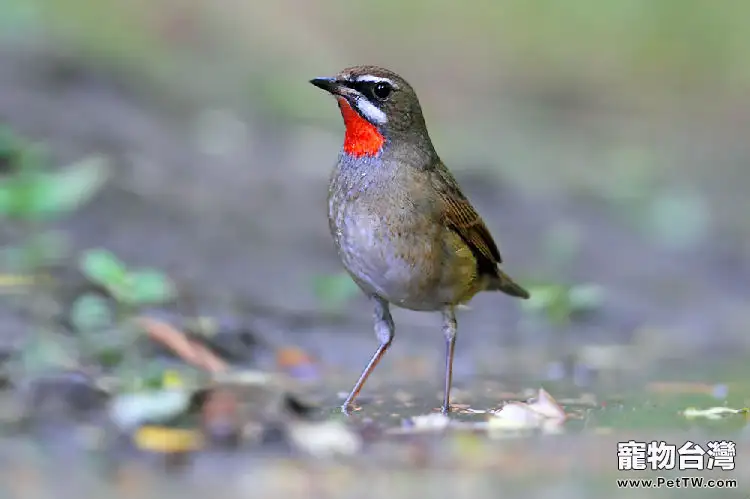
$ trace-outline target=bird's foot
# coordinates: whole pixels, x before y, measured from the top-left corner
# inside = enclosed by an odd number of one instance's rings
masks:
[[[451,412],[451,408],[450,405],[443,405],[440,411],[442,415],[447,415]]]

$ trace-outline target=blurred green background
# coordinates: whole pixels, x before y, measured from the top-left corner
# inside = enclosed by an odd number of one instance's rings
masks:
[[[95,252],[99,267],[115,267],[116,282],[99,279],[134,303],[157,301],[175,291],[158,268],[190,293],[192,313],[218,316],[248,309],[253,333],[274,345],[297,345],[337,373],[336,390],[346,390],[375,347],[368,303],[343,275],[328,233],[325,198],[329,173],[342,142],[343,126],[334,101],[307,82],[312,77],[330,75],[349,65],[376,64],[396,71],[416,87],[434,143],[499,242],[508,272],[533,291],[534,299],[524,307],[495,295],[479,295],[460,317],[454,381],[460,389],[475,386],[478,375],[507,380],[520,373],[529,383],[571,381],[580,392],[599,382],[636,393],[618,409],[605,410],[602,426],[683,428],[679,412],[687,402],[681,397],[652,412],[641,410],[670,398],[644,389],[648,381],[670,379],[697,384],[701,406],[724,403],[747,407],[747,358],[750,323],[750,218],[746,196],[750,186],[750,29],[750,2],[737,0],[507,0],[368,2],[281,0],[0,0],[0,140],[7,131],[40,145],[54,167],[74,164],[67,186],[91,196],[106,175],[91,155],[105,158],[112,171],[101,192],[72,215],[44,227],[62,230],[32,241],[34,259],[70,246],[72,256],[91,248],[105,248],[147,277],[140,297],[123,292],[128,275],[107,253]],[[397,341],[368,385],[388,393],[402,381],[431,380],[436,388],[441,375],[442,342],[436,315],[396,311]],[[7,252],[40,226],[33,218],[0,225],[2,290],[16,286],[8,276],[21,272],[19,252]],[[2,312],[0,346],[16,345],[31,328],[28,316]],[[57,202],[73,204],[71,192],[33,205],[20,189],[24,209],[50,210]],[[62,192],[63,177],[42,177],[40,192]],[[0,190],[0,211],[6,214],[10,197],[5,182]],[[0,141],[0,176],[12,175],[2,154],[7,144]],[[331,314],[346,321],[322,321]],[[566,494],[583,498],[575,487]]]
[[[328,174],[341,144],[342,124],[333,101],[307,83],[311,77],[330,74],[353,64],[380,64],[401,73],[417,88],[434,142],[499,240],[509,272],[538,289],[550,316],[567,318],[577,305],[598,309],[589,326],[571,325],[569,339],[628,341],[653,328],[682,345],[745,347],[750,236],[745,197],[750,181],[750,147],[747,143],[750,33],[742,27],[750,11],[748,2],[574,0],[470,2],[217,1],[3,0],[0,16],[0,118],[17,133],[41,143],[60,164],[97,152],[111,159],[115,173],[102,195],[67,223],[75,247],[107,246],[127,261],[158,267],[196,283],[210,304],[223,294],[290,310],[332,308],[363,321],[359,337],[370,340],[368,304],[344,278],[328,237],[324,206]],[[525,333],[512,303],[480,295],[462,321],[475,333],[463,340],[474,365],[488,343],[553,341]],[[400,311],[405,329],[423,330],[415,344],[433,339],[434,320],[428,316]],[[307,343],[320,355],[349,357],[349,347],[330,348],[315,336],[301,334],[289,341]],[[561,299],[550,286],[589,286]]]

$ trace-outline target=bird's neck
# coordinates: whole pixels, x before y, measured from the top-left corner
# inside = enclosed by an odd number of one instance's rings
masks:
[[[381,153],[385,142],[385,138],[380,132],[377,127],[368,121],[352,108],[350,104],[343,98],[338,99],[339,107],[346,127],[343,149],[344,153],[355,158],[366,157],[374,157]]]

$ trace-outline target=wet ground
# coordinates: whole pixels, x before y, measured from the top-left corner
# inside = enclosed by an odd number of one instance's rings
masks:
[[[337,430],[301,419],[286,426],[286,433],[269,433],[265,439],[247,438],[238,448],[215,444],[183,458],[134,450],[126,439],[116,444],[101,444],[100,427],[91,423],[60,426],[59,418],[22,436],[4,436],[2,443],[4,497],[76,497],[95,494],[107,497],[162,497],[166,495],[241,497],[448,497],[471,495],[514,497],[653,497],[745,497],[748,472],[742,456],[750,451],[746,418],[732,416],[715,420],[686,418],[682,413],[689,406],[708,407],[750,399],[748,386],[724,385],[730,395],[709,393],[721,384],[662,381],[621,392],[594,388],[582,390],[565,383],[546,383],[547,390],[555,394],[569,416],[561,431],[550,434],[537,430],[522,434],[486,429],[487,414],[466,414],[471,409],[489,409],[529,396],[530,390],[516,390],[495,380],[475,380],[469,389],[457,391],[458,411],[448,429],[434,426],[419,418],[434,413],[439,396],[422,395],[428,382],[420,379],[411,384],[392,385],[368,391],[362,407],[347,422],[363,445],[351,456],[341,442],[347,439]],[[618,472],[617,443],[632,440],[640,442],[662,441],[679,446],[688,441],[701,443],[722,438],[736,443],[736,470]],[[627,478],[675,478],[683,476],[738,480],[735,490],[657,489],[653,490],[616,488],[616,480]],[[335,408],[339,401],[329,395],[337,383],[328,381],[304,392],[323,394],[315,421],[343,419]],[[735,370],[724,363],[714,373],[670,372],[680,378],[722,379]],[[335,448],[344,454],[337,457],[326,454]],[[257,399],[245,400],[252,405]]]
[[[52,417],[20,430],[15,421],[19,405],[10,386],[0,410],[5,424],[0,449],[2,497],[78,497],[83,494],[132,498],[219,494],[225,497],[436,497],[477,494],[508,497],[669,497],[667,490],[615,490],[614,481],[628,474],[617,470],[617,442],[627,440],[682,442],[728,438],[737,444],[737,470],[725,475],[740,481],[737,491],[720,491],[727,497],[747,497],[748,426],[742,415],[697,422],[681,414],[686,408],[750,407],[747,362],[749,268],[744,250],[750,237],[741,216],[696,166],[719,142],[723,152],[715,157],[717,171],[731,172],[749,150],[730,134],[685,145],[694,130],[671,122],[669,126],[648,125],[661,133],[656,156],[679,161],[691,181],[704,181],[706,198],[719,219],[697,243],[675,249],[633,226],[583,184],[556,191],[529,188],[523,173],[511,182],[488,166],[456,168],[458,179],[499,238],[509,271],[522,282],[540,275],[578,282],[593,281],[606,289],[606,300],[595,311],[560,328],[530,321],[508,298],[480,295],[460,317],[455,373],[457,420],[468,424],[447,430],[422,427],[411,418],[431,413],[438,406],[443,348],[437,316],[396,310],[397,336],[393,347],[362,395],[362,407],[347,422],[365,447],[352,455],[336,458],[311,457],[299,436],[310,421],[283,408],[277,437],[247,438],[238,450],[204,448],[179,465],[160,455],[142,455],[117,442],[115,458],[99,438],[102,414],[95,411],[73,424]],[[177,324],[187,315],[212,316],[232,335],[240,332],[258,342],[236,361],[239,366],[282,374],[294,392],[314,406],[315,420],[342,420],[335,409],[376,346],[367,301],[357,296],[334,313],[323,312],[312,284],[316,276],[339,271],[323,214],[328,170],[338,146],[340,132],[248,119],[226,152],[216,153],[196,130],[198,118],[215,119],[229,137],[234,122],[196,109],[163,109],[108,74],[51,55],[3,53],[0,63],[0,117],[22,133],[44,141],[54,157],[65,163],[97,151],[113,157],[116,169],[113,181],[93,202],[62,225],[76,250],[102,245],[132,264],[159,267],[175,279],[192,299],[188,309],[152,312]],[[497,409],[506,401],[528,399],[542,385],[570,415],[562,435],[490,436],[482,425],[491,415],[466,411]],[[609,118],[595,115],[566,130],[568,145],[560,150],[588,162],[602,159],[590,145],[592,131]],[[15,346],[31,328],[28,317],[4,313],[0,343]],[[564,246],[572,236],[575,256],[557,270],[545,245]],[[570,163],[570,159],[536,156],[531,147],[522,159],[513,156],[523,145],[515,144],[508,161]],[[300,371],[298,363],[280,361],[280,350],[301,348],[312,367]],[[645,124],[625,120],[610,126],[626,136]],[[555,128],[528,132],[545,144],[563,132]],[[675,496],[718,497],[719,492],[672,490]],[[273,418],[251,419],[274,435]],[[266,405],[249,395],[238,399],[242,405]],[[671,224],[689,223],[678,214]],[[325,427],[312,426],[312,433],[325,433]]]

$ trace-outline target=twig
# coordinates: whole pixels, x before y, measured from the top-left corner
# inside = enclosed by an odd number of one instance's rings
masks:
[[[153,318],[140,316],[136,319],[136,323],[155,341],[162,344],[168,348],[176,355],[186,362],[206,371],[213,373],[223,372],[229,369],[228,364],[203,345],[189,338],[181,331],[170,324]]]

